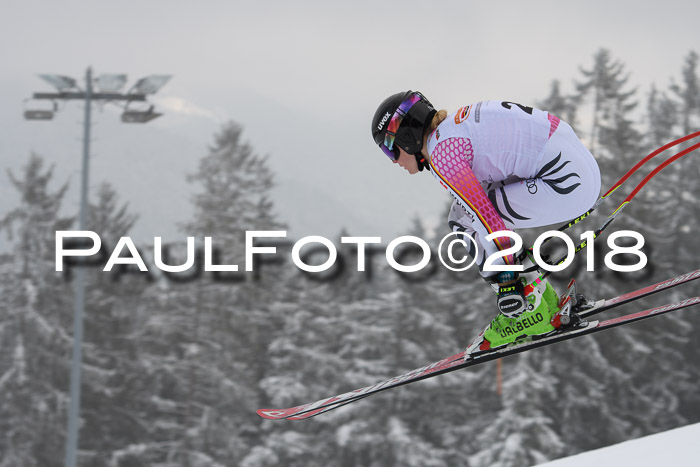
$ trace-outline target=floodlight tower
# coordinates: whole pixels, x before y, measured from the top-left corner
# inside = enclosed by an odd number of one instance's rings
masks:
[[[50,110],[34,109],[25,110],[24,115],[26,120],[52,120],[58,108],[58,101],[75,100],[85,101],[84,118],[81,191],[79,222],[79,230],[86,230],[87,222],[88,176],[90,144],[91,114],[92,101],[123,103],[122,123],[145,123],[163,114],[152,111],[155,107],[151,105],[145,110],[129,110],[131,103],[147,103],[147,96],[155,93],[172,77],[168,75],[152,75],[141,79],[126,93],[120,93],[127,80],[126,74],[103,74],[93,80],[91,67],[85,73],[85,90],[79,88],[75,79],[66,76],[51,74],[42,74],[38,76],[56,88],[57,93],[33,93],[33,100],[41,101],[49,100],[54,104]],[[75,292],[73,347],[70,383],[70,397],[66,446],[65,467],[75,467],[77,463],[78,427],[80,404],[83,328],[85,293],[85,268],[78,266],[74,284]]]

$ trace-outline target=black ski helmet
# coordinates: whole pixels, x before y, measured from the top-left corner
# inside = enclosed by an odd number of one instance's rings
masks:
[[[431,103],[419,92],[408,91],[391,95],[380,104],[376,111],[372,120],[372,136],[375,143],[379,145],[385,154],[394,160],[398,157],[398,150],[394,148],[396,144],[409,154],[416,156],[421,170],[425,164],[420,155],[423,144],[423,135],[428,128],[436,111]],[[398,123],[398,128],[391,128],[394,121],[394,126]]]

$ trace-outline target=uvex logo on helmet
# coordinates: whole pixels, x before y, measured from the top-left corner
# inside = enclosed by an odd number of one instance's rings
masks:
[[[390,117],[391,115],[388,111],[381,120],[378,125],[377,130],[380,131],[381,131],[384,125]]]

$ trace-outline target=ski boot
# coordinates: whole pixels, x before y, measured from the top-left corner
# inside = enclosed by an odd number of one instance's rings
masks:
[[[527,303],[527,309],[516,316],[509,316],[499,313],[476,339],[473,343],[468,346],[465,353],[466,358],[475,354],[510,344],[518,340],[530,337],[547,335],[556,331],[557,327],[552,324],[552,319],[560,311],[559,304],[560,300],[556,292],[549,282],[540,275],[538,271],[523,274],[517,279],[522,282],[524,296]],[[561,325],[561,319],[555,323]]]

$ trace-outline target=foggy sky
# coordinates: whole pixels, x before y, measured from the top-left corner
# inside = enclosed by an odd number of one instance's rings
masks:
[[[164,116],[144,126],[121,124],[117,108],[96,109],[90,174],[92,187],[107,179],[140,217],[133,236],[145,242],[157,235],[173,239],[182,238],[175,223],[188,219],[191,191],[184,174],[193,172],[222,122],[233,120],[245,126],[244,136],[261,154],[266,154],[279,182],[274,192],[278,215],[290,226],[290,235],[316,234],[332,237],[344,226],[354,235],[381,235],[385,241],[405,233],[415,214],[433,227],[443,228],[449,196],[426,172],[412,177],[387,161],[370,139],[370,120],[379,102],[390,94],[408,89],[420,90],[438,107],[453,111],[463,105],[483,99],[501,99],[530,104],[547,96],[552,79],[561,80],[564,92],[571,92],[579,66],[590,67],[594,53],[601,47],[610,49],[614,58],[623,61],[643,103],[653,82],[664,89],[679,73],[687,52],[700,49],[697,21],[700,11],[698,2],[587,1],[395,2],[189,2],[143,1],[99,2],[83,1],[5,2],[0,12],[0,129],[0,168],[18,172],[32,150],[56,165],[56,185],[71,180],[64,210],[77,211],[81,142],[81,103],[69,102],[51,123],[23,121],[23,101],[34,92],[53,90],[35,74],[56,73],[81,78],[89,65],[95,73],[126,72],[131,82],[145,75],[165,73],[175,75],[154,99]],[[0,217],[15,206],[17,199],[2,170],[0,186]]]

